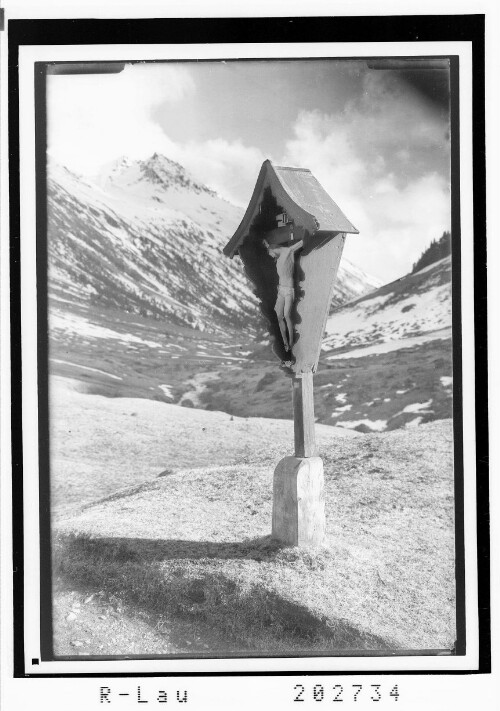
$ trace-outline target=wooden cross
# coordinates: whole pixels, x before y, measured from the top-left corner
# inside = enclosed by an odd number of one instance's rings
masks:
[[[317,456],[317,449],[315,439],[314,403],[313,392],[313,372],[294,374],[292,378],[292,390],[294,422],[295,457],[313,457]]]
[[[275,469],[273,483],[273,509],[272,536],[287,545],[321,546],[325,537],[325,517],[323,464],[316,449],[313,391],[313,373],[317,366],[337,272],[347,234],[358,234],[357,230],[308,169],[273,165],[268,159],[263,164],[252,196],[242,221],[223,251],[229,257],[239,254],[260,302],[262,313],[267,319],[273,350],[292,379],[295,455],[282,458]],[[269,246],[289,244],[303,240],[303,248],[294,278],[294,299],[293,334],[289,332],[289,344],[274,313],[279,276],[267,250]]]

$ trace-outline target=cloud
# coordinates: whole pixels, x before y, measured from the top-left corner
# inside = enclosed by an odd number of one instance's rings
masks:
[[[407,273],[431,240],[441,236],[442,232],[450,228],[450,202],[448,182],[433,172],[409,183],[405,188],[398,188],[391,177],[384,181],[375,182],[373,186],[373,196],[367,206],[358,199],[358,205],[352,203],[352,217],[360,215],[356,223],[361,234],[347,239],[346,257],[364,269],[377,275],[386,281],[390,281]]]
[[[223,139],[215,139],[202,142],[189,142],[185,145],[172,143],[169,156],[181,163],[200,180],[219,192],[221,195],[235,204],[246,207],[250,199],[257,178],[258,172],[265,158],[263,154],[258,148],[245,146],[241,141],[230,142]]]
[[[292,133],[281,156],[264,155],[259,147],[221,137],[204,141],[175,142],[165,134],[157,121],[158,107],[182,111],[182,99],[194,95],[195,85],[189,67],[161,63],[127,65],[122,73],[113,75],[51,76],[48,82],[48,141],[50,156],[77,172],[95,173],[100,166],[122,155],[142,159],[158,151],[182,164],[199,179],[236,204],[247,206],[262,162],[267,156],[279,164],[309,167],[361,233],[347,240],[346,256],[362,268],[388,281],[407,272],[431,239],[439,236],[450,224],[449,181],[445,171],[449,128],[443,117],[390,72],[367,72],[360,91],[334,113],[322,113],[316,110],[300,112],[291,128]]]
[[[48,79],[47,99],[48,151],[53,158],[73,169],[82,172],[93,172],[96,167],[124,154],[136,158],[142,158],[156,151],[168,150],[171,144],[160,128],[151,118],[151,112],[158,105],[168,101],[174,103],[178,102],[194,89],[194,83],[187,68],[165,64],[128,64],[120,74],[52,76]]]
[[[329,115],[314,111],[300,113],[294,127],[294,135],[287,143],[283,160],[285,164],[309,168],[353,223],[360,231],[360,235],[348,237],[345,255],[362,268],[388,281],[405,274],[432,238],[439,237],[450,224],[449,180],[436,169],[432,169],[432,153],[447,154],[446,136],[447,124],[412,93],[391,76],[367,74],[362,96],[348,103],[338,114]]]
[[[187,68],[164,64],[150,64],[127,65],[121,74],[93,75],[50,76],[48,83],[48,151],[55,160],[78,172],[93,174],[101,166],[123,155],[133,158],[145,158],[157,151],[184,165],[199,179],[233,202],[242,205],[251,195],[257,174],[264,157],[258,148],[245,146],[240,140],[230,142],[221,138],[202,142],[177,143],[171,140],[154,118],[154,109],[168,102],[178,107],[184,98],[195,90],[195,84]]]
[[[369,153],[380,152],[384,154],[402,146],[409,147],[413,152],[443,147],[443,143],[447,141],[448,125],[443,119],[442,115],[426,102],[399,77],[397,72],[376,71],[365,74],[363,84],[363,91],[360,98],[352,101],[346,107],[342,117],[352,126],[353,132],[359,142],[358,146]]]

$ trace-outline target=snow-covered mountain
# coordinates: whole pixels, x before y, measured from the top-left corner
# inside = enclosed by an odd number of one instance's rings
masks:
[[[334,309],[327,322],[323,351],[329,351],[330,357],[339,358],[344,353],[350,357],[362,356],[407,347],[411,340],[421,342],[438,337],[449,337],[451,326],[451,258],[447,257],[415,273],[411,273],[368,294]]]
[[[208,187],[198,182],[180,165],[161,155],[155,154],[146,160],[133,160],[125,157],[111,163],[92,179],[79,176],[60,166],[50,163],[48,173],[48,215],[49,285],[51,298],[62,307],[66,303],[87,304],[90,309],[109,307],[162,319],[203,330],[253,329],[259,326],[259,314],[256,300],[238,259],[228,260],[221,251],[241,220],[242,209],[228,202]],[[339,305],[379,286],[378,281],[345,260],[339,271],[333,306]]]
[[[221,250],[227,235],[238,225],[239,211],[207,188],[192,181],[182,168],[155,154],[149,161],[120,160],[94,181],[84,179],[59,166],[50,168],[48,184],[49,203],[48,214],[49,280],[52,295],[57,299],[89,304],[97,309],[101,306],[113,307],[123,311],[156,317],[176,323],[190,325],[200,329],[227,326],[251,325],[255,320],[254,298],[240,267],[222,256]]]
[[[339,426],[366,432],[388,430],[417,425],[433,420],[451,417],[453,378],[451,337],[452,311],[451,286],[451,257],[447,257],[334,310],[328,321],[320,362],[321,378],[317,377],[321,398],[318,410],[322,410],[320,421],[328,421]]]
[[[331,310],[361,296],[368,294],[382,286],[383,282],[376,277],[365,272],[344,257],[342,257],[337,276],[334,293],[332,297]]]

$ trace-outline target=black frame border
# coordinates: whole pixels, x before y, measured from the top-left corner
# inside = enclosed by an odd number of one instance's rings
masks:
[[[489,539],[488,432],[484,406],[488,398],[487,371],[487,330],[485,132],[485,58],[484,43],[485,15],[470,15],[274,18],[217,18],[26,20],[13,20],[8,22],[9,148],[11,314],[12,459],[13,499],[14,677],[84,677],[163,676],[157,673],[137,674],[68,673],[64,674],[24,674],[24,566],[23,539],[21,318],[20,313],[20,225],[18,65],[19,48],[24,45],[132,44],[245,43],[259,38],[259,42],[375,42],[468,41],[472,44],[473,76],[473,157],[474,240],[474,297],[476,398],[484,407],[476,409],[476,452],[479,670],[374,671],[339,672],[343,675],[434,674],[490,673],[491,666]],[[46,277],[46,182],[45,167],[46,143],[45,116],[38,111],[36,120],[37,260],[39,407],[39,451],[41,476],[48,478],[47,332],[45,328],[47,308]],[[462,370],[460,343],[461,329],[460,272],[453,268],[453,299],[454,442],[456,467],[455,488],[456,538],[457,627],[458,636],[455,654],[465,654],[465,568],[463,548],[463,477],[462,394],[457,386]],[[452,226],[454,263],[459,265],[460,253],[459,139],[458,112],[458,57],[450,57],[452,141]],[[42,604],[45,597],[51,598],[50,576],[43,576],[41,582],[41,625],[42,659],[52,659],[52,621],[49,606]],[[40,555],[44,565],[50,564],[50,504],[47,487],[40,487]],[[302,672],[193,672],[174,673],[167,676],[227,676],[298,675]],[[36,106],[45,105],[45,81],[35,81]],[[45,74],[45,65],[35,64],[35,78]]]

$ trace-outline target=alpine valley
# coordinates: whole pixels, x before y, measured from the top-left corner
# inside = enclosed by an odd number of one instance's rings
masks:
[[[290,383],[270,354],[256,301],[238,258],[230,260],[222,256],[222,249],[239,224],[244,211],[189,175],[184,168],[164,156],[155,154],[145,161],[120,158],[89,180],[49,161],[47,176],[48,208],[48,313],[50,374],[69,379],[77,391],[115,397],[138,397],[244,417],[291,418]],[[451,274],[450,257],[386,286],[344,259],[341,263],[315,382],[316,415],[319,422],[362,432],[394,429],[451,416]]]

